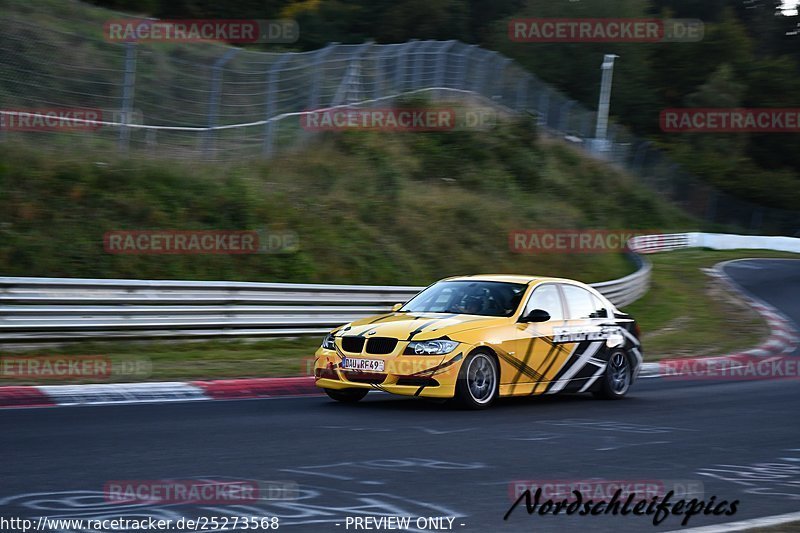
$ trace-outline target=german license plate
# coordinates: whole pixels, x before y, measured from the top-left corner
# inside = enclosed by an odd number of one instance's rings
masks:
[[[342,361],[341,368],[349,370],[355,370],[373,372],[383,372],[385,367],[385,362],[381,360],[354,358],[345,357]]]

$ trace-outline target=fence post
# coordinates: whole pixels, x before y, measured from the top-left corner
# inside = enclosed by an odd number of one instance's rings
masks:
[[[417,44],[417,39],[412,39],[398,48],[398,56],[395,74],[395,92],[399,93],[403,92],[405,85],[405,81],[403,77],[405,73],[407,56],[406,48]]]
[[[274,137],[274,131],[275,121],[271,118],[275,112],[275,95],[277,91],[277,81],[280,73],[279,70],[294,53],[284,53],[268,71],[267,82],[267,96],[265,104],[265,127],[262,151],[263,156],[267,158],[271,157],[273,153]]]
[[[348,104],[352,101],[357,101],[361,100],[359,83],[361,78],[361,63],[363,55],[367,51],[375,44],[371,40],[358,46],[354,54],[348,60],[346,70],[331,104],[333,106],[341,105],[343,103]],[[351,97],[354,92],[356,97]]]
[[[422,88],[422,75],[426,58],[426,54],[427,50],[431,45],[436,44],[436,41],[424,41],[419,43],[415,52],[414,71],[411,90],[417,90]]]
[[[403,45],[392,44],[394,45],[380,45],[377,57],[375,79],[373,93],[373,98],[376,100],[383,98],[384,94],[383,87],[384,83],[389,79],[388,72],[384,72],[385,67],[384,56],[387,55],[393,51],[393,47],[399,47]]]
[[[322,66],[324,60],[340,43],[336,42],[332,42],[315,54],[312,66],[313,74],[311,88],[311,94],[309,104],[309,109],[314,110],[318,108],[320,104],[321,90],[322,81],[324,78],[324,74]]]
[[[136,59],[137,51],[135,42],[127,42],[125,45],[125,53],[121,118],[120,135],[118,145],[119,151],[126,151],[129,149],[130,129],[127,125],[130,120],[133,108],[133,102],[135,90]]]
[[[215,61],[212,67],[212,76],[208,112],[208,118],[207,125],[208,129],[205,133],[204,152],[208,156],[213,148],[216,132],[214,129],[217,125],[218,113],[221,96],[222,74],[222,67],[241,50],[240,48],[232,47],[228,51]]]
[[[439,56],[436,63],[437,64],[435,78],[435,86],[439,89],[443,88],[446,83],[446,74],[447,60],[450,50],[456,42],[455,40],[449,40],[442,44],[437,53]]]

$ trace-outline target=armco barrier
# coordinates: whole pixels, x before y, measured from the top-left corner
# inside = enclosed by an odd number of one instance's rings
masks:
[[[5,277],[0,279],[0,343],[50,342],[86,339],[221,338],[282,337],[324,333],[334,327],[362,317],[388,311],[394,303],[405,302],[423,287],[231,282],[123,280]],[[648,290],[652,266],[641,254],[695,247],[719,249],[767,249],[800,253],[800,239],[785,237],[767,237],[698,233],[637,236],[629,242],[630,255],[636,266],[636,272],[619,279],[592,285],[620,308],[637,300]]]
[[[718,250],[749,249],[759,249],[800,253],[800,238],[777,236],[756,236],[725,234],[692,232],[677,234],[649,235],[634,237],[629,243],[629,247],[637,253],[643,254],[654,253],[692,247],[708,248]]]
[[[405,302],[423,288],[418,287],[227,282],[123,280],[6,277],[0,279],[0,343],[50,342],[86,339],[225,338],[282,337],[324,333],[336,326],[370,315],[388,311],[394,303]],[[632,253],[638,271],[620,279],[592,285],[618,306],[624,306],[636,300],[647,291],[651,268],[648,261]]]

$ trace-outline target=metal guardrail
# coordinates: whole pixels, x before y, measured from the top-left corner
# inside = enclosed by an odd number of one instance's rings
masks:
[[[693,245],[692,234],[686,233],[680,234],[643,235],[632,238],[628,243],[630,248],[639,254],[645,254],[676,250],[689,247]]]
[[[51,341],[124,338],[135,339],[291,336],[323,333],[340,324],[388,310],[394,303],[405,301],[418,292],[420,287],[228,282],[74,279],[62,278],[7,278],[0,278],[0,342]]]
[[[236,337],[241,338],[282,337],[324,333],[334,327],[363,317],[388,311],[394,303],[405,302],[424,287],[269,283],[49,278],[0,277],[0,343],[56,342],[74,340],[216,338]],[[632,253],[638,271],[620,279],[592,285],[617,305],[623,306],[633,302],[647,291],[650,277],[650,264]]]

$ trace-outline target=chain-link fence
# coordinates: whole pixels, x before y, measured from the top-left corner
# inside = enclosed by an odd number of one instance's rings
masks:
[[[564,137],[593,154],[621,166],[694,215],[720,225],[730,224],[756,232],[795,234],[800,230],[800,213],[762,208],[720,193],[684,171],[653,146],[617,124],[609,127],[607,151],[598,153],[592,140],[597,114],[552,88],[502,54],[455,41],[414,41],[398,44],[332,44],[312,52],[268,53],[215,44],[114,43],[105,41],[99,28],[96,35],[46,29],[22,20],[14,20],[13,29],[0,35],[0,105],[5,121],[14,113],[60,108],[98,109],[102,116],[96,127],[48,136],[48,144],[103,148],[175,158],[230,160],[265,157],[306,144],[314,134],[303,127],[301,118],[307,111],[340,106],[391,105],[391,100],[418,93],[428,100],[449,101],[478,98],[508,111],[531,114],[543,130]],[[43,133],[5,127],[0,132],[1,138],[35,136],[40,145]]]

